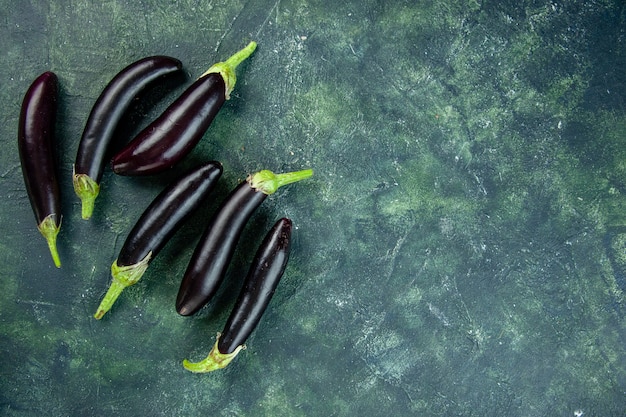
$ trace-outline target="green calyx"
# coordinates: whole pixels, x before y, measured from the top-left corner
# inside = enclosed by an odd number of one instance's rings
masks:
[[[302,170],[293,172],[276,174],[268,170],[263,170],[249,176],[248,176],[247,180],[251,187],[268,195],[275,193],[280,187],[311,177],[313,174],[313,169]]]
[[[57,224],[57,216],[54,214],[50,214],[38,225],[38,229],[45,239],[47,243],[54,263],[57,268],[61,267],[60,257],[59,256],[56,243],[58,234],[61,226],[60,221]]]
[[[183,363],[184,368],[191,372],[198,373],[205,373],[225,368],[244,347],[243,345],[238,346],[232,353],[224,354],[219,351],[218,344],[220,335],[219,332],[216,341],[208,356],[204,360],[193,363],[185,359]]]
[[[204,73],[199,77],[201,78],[211,73],[219,73],[224,80],[226,88],[225,93],[225,98],[228,100],[233,89],[234,89],[236,82],[236,74],[235,70],[237,66],[252,54],[256,48],[257,42],[251,41],[247,46],[239,51],[223,62],[219,62],[213,65]]]
[[[137,283],[141,278],[145,272],[148,266],[152,256],[152,252],[150,252],[140,261],[132,265],[124,266],[117,266],[117,260],[114,261],[111,267],[112,281],[110,286],[100,304],[94,316],[97,319],[101,319],[107,311],[108,312],[124,289],[127,287]]]
[[[88,219],[92,216],[95,200],[99,193],[100,187],[98,183],[86,174],[73,174],[73,185],[75,192],[80,199],[82,203],[81,215],[83,219]]]

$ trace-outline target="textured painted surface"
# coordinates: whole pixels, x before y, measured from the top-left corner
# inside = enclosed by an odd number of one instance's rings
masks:
[[[466,416],[623,415],[626,396],[624,294],[626,278],[626,12],[621,1],[548,2],[426,1],[193,1],[13,2],[3,0],[0,9],[0,119],[0,219],[3,236],[0,242],[0,411],[7,416],[67,415],[154,416],[296,416],[461,415]],[[105,173],[93,218],[84,222],[71,187],[72,163],[89,109],[108,80],[130,62],[153,53],[181,58],[191,79],[251,41],[258,41],[258,51],[238,69],[238,83],[232,96],[184,167],[209,158],[222,161],[226,171],[213,200],[167,245],[138,285],[127,289],[103,321],[91,318],[109,282],[109,269],[127,233],[148,203],[178,171],[138,180]],[[173,305],[180,278],[204,224],[222,196],[248,173],[264,168],[283,171],[315,168],[315,178],[281,190],[264,204],[247,229],[225,285],[215,302],[191,319],[176,316]],[[15,142],[20,102],[30,82],[44,70],[56,71],[62,87],[58,132],[64,206],[59,248],[64,268],[56,270],[36,229],[22,180]],[[289,215],[297,228],[290,265],[263,320],[245,349],[225,371],[196,376],[182,369],[182,358],[198,360],[207,354],[230,309],[255,246],[276,218]],[[138,104],[120,132],[120,142],[129,138],[183,89],[150,95],[152,105]]]

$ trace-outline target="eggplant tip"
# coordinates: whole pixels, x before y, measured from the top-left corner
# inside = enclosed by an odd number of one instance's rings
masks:
[[[192,309],[188,302],[185,298],[187,297],[185,296],[181,296],[179,300],[177,300],[176,305],[176,310],[179,315],[184,316],[190,316],[194,314],[198,309]]]

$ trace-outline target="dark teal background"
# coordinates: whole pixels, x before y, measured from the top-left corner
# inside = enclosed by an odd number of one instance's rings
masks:
[[[624,416],[626,409],[625,319],[626,256],[626,10],[623,1],[286,1],[0,1],[0,230],[0,415],[21,416]],[[258,51],[237,69],[238,82],[232,95],[197,148],[182,165],[163,175],[143,178],[117,177],[107,168],[93,218],[84,222],[71,185],[72,164],[89,110],[108,81],[126,65],[147,55],[166,54],[181,59],[189,76],[185,85],[155,91],[136,105],[120,130],[119,141],[124,143],[206,69],[252,41],[258,41]],[[265,168],[279,172],[313,167],[314,178],[286,187],[267,200],[247,227],[225,284],[215,301],[193,318],[178,317],[173,306],[180,279],[200,233],[221,198],[249,173]],[[162,251],[136,286],[127,289],[102,321],[91,317],[110,281],[110,267],[132,225],[154,196],[183,169],[210,158],[222,161],[226,171],[214,196]],[[36,76],[49,69],[58,74],[61,89],[57,132],[64,219],[58,243],[63,267],[57,271],[37,230],[24,187],[16,145],[18,115],[23,94]],[[282,215],[292,218],[296,227],[291,262],[271,304],[245,350],[225,370],[196,376],[182,369],[182,359],[204,359],[228,315],[251,256],[266,230]]]

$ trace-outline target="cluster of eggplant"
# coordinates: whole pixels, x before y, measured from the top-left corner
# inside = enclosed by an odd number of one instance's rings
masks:
[[[170,169],[185,157],[200,140],[232,91],[236,81],[235,68],[255,50],[256,42],[251,43],[225,61],[213,65],[179,96],[165,111],[113,156],[111,164],[114,173],[130,176],[155,174]],[[213,298],[224,278],[242,232],[250,217],[266,198],[283,186],[310,177],[313,170],[306,170],[276,174],[268,170],[262,170],[249,176],[226,197],[211,219],[193,252],[176,297],[176,311],[183,316],[193,315]],[[210,161],[191,169],[166,187],[145,210],[131,230],[111,267],[112,281],[94,316],[98,320],[108,311],[125,288],[138,282],[151,262],[172,236],[202,204],[214,188],[224,169],[218,161]],[[45,72],[32,83],[23,100],[18,131],[19,152],[26,187],[39,229],[47,241],[55,266],[61,266],[56,243],[61,224],[60,196],[55,164],[54,137],[58,93],[57,76],[51,72]],[[91,218],[116,127],[134,99],[148,86],[173,74],[183,72],[180,60],[164,56],[151,56],[133,63],[116,75],[105,88],[92,108],[81,138],[73,171],[73,187],[81,202],[81,215],[85,220]],[[238,298],[223,330],[207,358],[197,363],[183,362],[184,367],[193,372],[206,372],[225,367],[242,348],[245,341],[257,325],[283,274],[289,257],[292,223],[290,219],[282,218],[275,223],[258,248]]]

